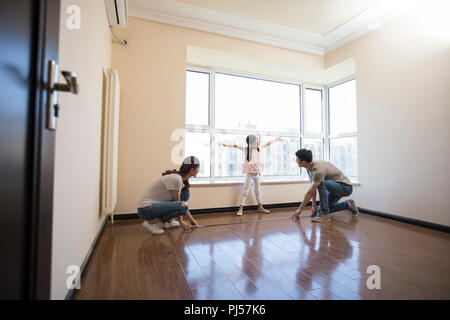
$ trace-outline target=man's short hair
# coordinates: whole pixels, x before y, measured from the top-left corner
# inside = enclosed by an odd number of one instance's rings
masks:
[[[311,162],[313,159],[312,151],[311,150],[303,149],[299,149],[295,154],[300,160],[301,161]]]

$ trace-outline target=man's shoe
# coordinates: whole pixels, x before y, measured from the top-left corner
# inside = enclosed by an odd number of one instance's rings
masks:
[[[348,199],[348,205],[349,209],[351,212],[353,216],[357,216],[359,213],[359,211],[354,200],[350,199],[349,201]]]
[[[321,222],[330,221],[331,219],[330,214],[320,214],[317,216],[312,218],[312,221],[315,222]]]

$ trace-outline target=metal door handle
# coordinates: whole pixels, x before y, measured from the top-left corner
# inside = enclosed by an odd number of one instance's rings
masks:
[[[78,94],[79,90],[79,86],[77,82],[77,78],[75,74],[75,73],[68,71],[61,71],[62,74],[66,81],[66,84],[56,83],[54,85],[54,90],[65,92],[70,92],[74,94]]]
[[[46,90],[47,88],[47,121],[46,125],[47,129],[52,130],[56,130],[56,119],[59,115],[59,106],[57,103],[57,95],[58,91],[63,92],[70,92],[74,94],[79,94],[79,87],[75,73],[68,71],[63,71],[61,72],[63,76],[67,83],[57,83],[58,75],[58,64],[54,60],[50,60],[48,64],[48,76]]]

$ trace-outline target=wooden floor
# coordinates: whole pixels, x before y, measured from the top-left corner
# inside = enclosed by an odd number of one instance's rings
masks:
[[[246,211],[242,218],[230,213],[197,215],[196,218],[203,227],[187,232],[180,228],[168,230],[162,235],[153,235],[141,225],[142,221],[136,220],[120,221],[107,225],[102,235],[82,278],[81,289],[75,294],[74,299],[450,299],[450,235],[445,233],[364,214],[354,217],[344,212],[336,213],[330,223],[312,223],[310,218],[305,216],[298,221],[289,219],[293,209],[273,209],[273,213],[269,215]],[[378,265],[381,271],[381,289],[368,290],[366,283],[369,276],[366,272],[369,265]]]

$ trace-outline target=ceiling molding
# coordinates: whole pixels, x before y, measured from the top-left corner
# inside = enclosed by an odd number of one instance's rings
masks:
[[[382,0],[373,5],[361,13],[324,36],[324,49],[326,54],[362,36],[367,33],[379,28],[399,16],[402,12],[406,11],[406,4],[404,4],[404,0]],[[411,5],[415,0],[410,0]]]
[[[398,15],[399,7],[397,1],[387,0],[381,0],[361,13],[324,36],[312,33],[305,32],[297,29],[265,22],[196,6],[172,0],[130,0],[129,7],[129,15],[133,17],[209,32],[270,45],[319,55],[323,55],[373,30],[390,21]]]

